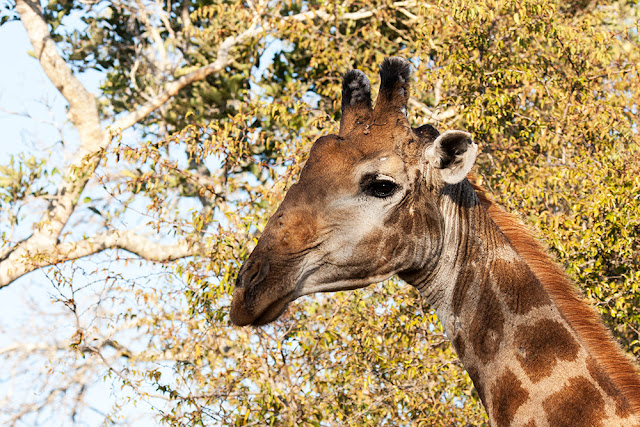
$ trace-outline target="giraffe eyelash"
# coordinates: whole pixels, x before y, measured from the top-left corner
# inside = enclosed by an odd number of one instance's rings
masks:
[[[374,174],[364,176],[360,184],[362,192],[367,195],[370,196],[383,199],[390,197],[396,192],[399,187],[394,181],[386,177]]]

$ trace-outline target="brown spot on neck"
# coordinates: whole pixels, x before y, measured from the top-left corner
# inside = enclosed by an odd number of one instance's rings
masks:
[[[592,383],[583,377],[575,377],[568,380],[568,385],[556,393],[553,394],[543,401],[543,408],[547,415],[547,419],[550,425],[554,427],[598,427],[603,425],[603,417],[606,416],[604,408],[604,400]]]
[[[550,304],[551,300],[541,284],[523,261],[507,261],[502,259],[498,259],[493,261],[491,269],[500,290],[500,295],[508,306],[511,311],[517,314],[527,314],[531,309]]]
[[[475,354],[485,364],[492,360],[495,356],[503,342],[504,316],[499,302],[496,295],[487,283],[482,283],[482,288],[480,292],[480,298],[476,309],[476,313],[470,327],[469,334]]]
[[[532,325],[522,325],[516,330],[514,344],[517,350],[517,357],[524,370],[533,382],[537,382],[551,374],[555,365],[559,361],[572,361],[576,359],[579,349],[578,343],[574,339],[566,328],[560,323],[553,320],[545,319],[539,321]]]
[[[518,409],[529,398],[529,393],[523,388],[521,382],[514,373],[507,369],[505,373],[498,378],[492,389],[492,417],[497,426],[510,426]]]

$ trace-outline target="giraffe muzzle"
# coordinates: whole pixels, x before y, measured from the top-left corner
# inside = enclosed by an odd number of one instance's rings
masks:
[[[244,326],[252,323],[256,316],[251,309],[251,301],[247,301],[247,292],[249,289],[249,294],[254,293],[258,284],[264,280],[269,270],[269,263],[265,260],[257,259],[253,261],[251,256],[245,263],[239,273],[236,282],[236,287],[233,293],[232,304],[230,313],[231,321],[238,326]]]
[[[278,318],[286,309],[289,303],[296,298],[295,286],[287,286],[288,280],[283,280],[278,273],[279,269],[271,265],[262,251],[254,251],[241,269],[236,282],[230,313],[231,320],[235,325],[242,326],[250,325],[257,326],[267,324]]]

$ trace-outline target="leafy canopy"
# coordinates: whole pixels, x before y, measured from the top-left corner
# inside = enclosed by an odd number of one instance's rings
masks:
[[[637,5],[625,2],[561,2],[550,0],[455,0],[443,2],[383,1],[259,1],[212,0],[159,3],[51,1],[42,12],[63,57],[76,73],[91,69],[104,73],[97,100],[105,126],[160,94],[169,83],[229,55],[225,67],[193,82],[135,124],[135,134],[117,134],[99,155],[99,162],[71,217],[76,228],[67,227],[61,241],[91,237],[103,230],[134,228],[155,236],[158,243],[185,241],[200,251],[179,261],[149,265],[145,256],[110,249],[107,264],[81,260],[52,268],[51,287],[73,333],[50,340],[53,375],[69,388],[40,407],[24,411],[31,402],[9,401],[8,420],[35,412],[86,416],[90,406],[80,389],[108,378],[118,400],[104,415],[107,422],[126,416],[129,398],[142,403],[142,408],[170,425],[484,425],[487,421],[477,395],[452,350],[435,315],[412,288],[395,280],[356,292],[306,298],[294,304],[282,319],[262,329],[233,328],[228,319],[229,297],[237,271],[287,188],[294,182],[313,140],[338,128],[341,75],[352,67],[362,69],[376,83],[378,63],[391,54],[408,58],[414,63],[413,125],[433,124],[442,131],[454,127],[472,132],[482,151],[476,175],[501,203],[531,224],[574,278],[629,353],[640,360],[640,172],[637,119],[640,61]],[[41,153],[13,160],[0,169],[2,219],[26,235],[35,222],[23,213],[59,182],[59,170]],[[0,354],[6,363],[24,367],[24,351]],[[73,284],[84,273],[100,278],[87,287]],[[11,247],[17,240],[3,227],[3,240]],[[234,44],[242,34],[255,28],[255,34]],[[37,366],[45,366],[45,357],[34,355]]]

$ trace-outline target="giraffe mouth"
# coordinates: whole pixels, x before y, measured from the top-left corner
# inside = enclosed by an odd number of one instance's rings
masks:
[[[321,267],[317,265],[309,268],[301,268],[293,282],[293,288],[286,294],[264,305],[260,304],[248,303],[245,299],[246,288],[235,288],[230,313],[231,321],[238,326],[263,326],[276,320],[284,313],[291,302],[301,296],[318,293],[358,289],[388,278],[390,274],[385,274],[379,277],[367,278],[360,278],[348,280],[338,280],[334,277],[316,276]]]
[[[301,296],[306,294],[299,291],[307,281],[320,267],[318,266],[310,269],[304,269],[301,275],[294,281],[296,285],[293,290],[268,305],[250,324],[254,326],[261,326],[272,322],[281,316],[286,310],[290,302]]]
[[[284,313],[288,306],[291,301],[295,299],[294,292],[290,292],[290,293],[268,305],[265,310],[249,323],[253,326],[260,326],[265,325],[272,322],[278,318]]]

